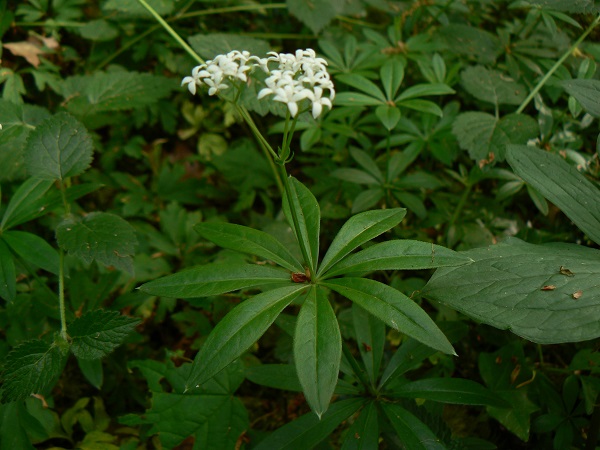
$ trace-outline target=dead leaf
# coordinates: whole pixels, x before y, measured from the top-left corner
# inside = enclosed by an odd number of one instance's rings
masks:
[[[542,291],[551,291],[556,289],[556,286],[554,285],[546,285],[541,288]]]
[[[576,300],[580,298],[583,294],[582,290],[578,290],[572,294],[572,298]]]
[[[562,275],[569,276],[574,276],[574,273],[570,270],[564,267],[565,266],[560,266],[559,271]]]
[[[38,46],[30,42],[22,41],[23,42],[4,43],[3,47],[9,50],[13,55],[17,56],[21,56],[25,58],[29,63],[35,67],[38,67],[40,63],[39,55],[44,54],[44,51]]]

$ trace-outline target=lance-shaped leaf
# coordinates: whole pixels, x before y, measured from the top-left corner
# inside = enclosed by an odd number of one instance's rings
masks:
[[[25,161],[28,173],[34,177],[49,180],[62,180],[69,177],[79,175],[88,168],[92,161],[93,147],[92,141],[85,128],[78,120],[66,113],[59,113],[40,124],[28,137],[25,152]]]
[[[561,84],[569,94],[576,98],[581,105],[587,112],[596,117],[600,117],[600,80],[592,79],[574,79],[570,80],[565,80],[561,82]]]
[[[359,246],[380,235],[400,223],[406,214],[406,209],[402,208],[395,208],[393,209],[386,209],[363,212],[352,217],[345,223],[335,237],[323,259],[318,271],[318,275],[324,274],[335,264]]]
[[[288,249],[279,241],[272,236],[264,232],[240,225],[225,223],[212,223],[208,222],[196,225],[194,228],[201,236],[221,247],[255,255],[274,262],[288,269],[293,272],[304,272],[303,266]]]
[[[314,274],[318,262],[319,244],[320,222],[320,209],[317,200],[306,186],[293,177],[289,177],[286,181],[286,196],[289,202],[290,212],[293,222],[293,228],[305,259],[311,273]]]
[[[422,422],[409,412],[398,404],[388,403],[382,403],[381,406],[405,448],[412,450],[445,450],[446,447],[442,443],[440,439]]]
[[[321,282],[324,286],[328,287],[351,300],[396,330],[406,334],[435,349],[448,354],[455,354],[452,346],[445,336],[426,312],[413,301],[397,290],[393,288],[373,280],[349,277]]]
[[[128,222],[117,215],[101,212],[93,212],[80,219],[69,218],[60,223],[56,231],[57,240],[60,247],[89,264],[94,260],[107,266],[112,266],[133,273],[133,262],[132,258],[137,241],[134,228]]]
[[[352,315],[354,328],[358,347],[368,375],[371,382],[374,386],[378,376],[385,343],[385,324],[380,320],[355,303],[352,306]]]
[[[243,302],[232,310],[221,320],[210,334],[194,361],[189,378],[186,383],[187,388],[192,388],[197,385],[201,385],[211,378],[240,356],[260,338],[281,312],[287,306],[297,297],[306,286],[296,284],[261,293]]]
[[[497,394],[474,381],[466,379],[450,378],[427,378],[407,383],[398,388],[394,388],[392,395],[407,398],[418,398],[440,402],[453,404],[476,405],[490,406],[504,408],[510,407],[510,404],[504,400]]]
[[[363,408],[358,417],[349,428],[342,445],[342,450],[370,450],[379,448],[379,427],[377,409],[375,405],[375,401],[371,401]]]
[[[441,246],[430,243],[412,240],[392,240],[374,245],[344,259],[332,267],[326,276],[331,277],[343,274],[362,272],[369,272],[377,270],[412,270],[463,265],[472,262],[469,258],[462,254]]]
[[[312,448],[327,437],[340,423],[352,415],[366,402],[360,398],[352,398],[335,402],[321,418],[311,412],[283,426],[270,435],[256,446],[254,450],[293,449],[305,449]]]
[[[11,302],[16,298],[16,273],[13,256],[4,241],[0,238],[0,297]]]
[[[70,324],[68,330],[72,341],[71,350],[78,359],[89,360],[99,359],[110,353],[121,344],[130,333],[134,330],[135,326],[139,323],[139,319],[134,318],[122,315],[115,311],[109,311],[96,310],[87,313],[77,319]]]
[[[26,261],[34,265],[57,275],[59,271],[59,257],[57,252],[50,244],[40,237],[31,233],[20,231],[16,231],[8,230],[1,235],[3,239],[14,252]]]
[[[23,222],[23,217],[27,218],[31,216],[35,217],[35,215],[42,206],[40,202],[46,193],[53,184],[53,180],[44,180],[37,178],[30,178],[24,182],[17,190],[11,198],[6,208],[0,224],[0,229],[6,230],[12,226],[17,225]]]
[[[474,249],[462,253],[476,261],[469,266],[441,269],[437,271],[423,290],[424,295],[457,310],[474,319],[501,329],[508,329],[518,335],[535,342],[545,344],[581,341],[600,337],[600,287],[597,282],[600,272],[600,251],[575,245],[564,244],[538,245],[528,244],[513,237],[501,243],[482,249]]]
[[[557,206],[585,233],[595,242],[600,244],[600,190],[574,167],[565,161],[559,156],[539,149],[527,146],[508,146],[507,151],[507,159],[516,174],[522,178],[546,198]]]
[[[404,78],[404,73],[405,63],[403,60],[395,59],[389,59],[381,68],[380,73],[380,77],[387,100],[392,100],[394,99],[401,85]]]
[[[25,342],[17,347],[8,354],[2,373],[2,384],[1,399],[3,403],[28,399],[32,394],[45,394],[46,390],[54,384],[62,372],[66,359],[66,352],[61,346],[54,344],[49,344],[40,340]]]
[[[294,340],[294,355],[297,372],[307,401],[313,411],[320,418],[327,409],[337,383],[342,350],[341,336],[336,316],[330,304],[324,289],[315,286],[309,291],[298,316]]]
[[[174,274],[163,277],[144,284],[138,288],[151,295],[176,298],[191,298],[217,295],[241,289],[276,283],[276,284],[291,283],[289,271],[262,265],[240,263],[212,264],[193,267]]]

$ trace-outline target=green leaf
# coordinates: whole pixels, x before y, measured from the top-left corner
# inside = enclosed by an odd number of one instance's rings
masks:
[[[336,80],[355,88],[359,90],[363,93],[378,100],[378,103],[386,103],[386,97],[379,87],[369,79],[361,75],[355,74],[341,74],[336,77]]]
[[[525,98],[527,94],[526,88],[503,73],[495,70],[488,69],[482,66],[470,66],[461,72],[461,80],[462,84],[467,91],[476,98],[483,101],[491,103],[497,106],[502,104],[519,105]]]
[[[67,78],[63,81],[61,94],[65,97],[66,108],[73,114],[79,116],[87,116],[100,113],[129,110],[155,104],[158,100],[169,95],[172,90],[177,89],[177,84],[171,79],[146,73],[141,74],[136,72],[117,71],[106,73],[98,71],[90,75],[80,75]]]
[[[379,427],[377,409],[374,400],[367,403],[356,420],[352,424],[348,430],[342,445],[342,450],[373,450],[379,448]]]
[[[425,311],[419,307],[416,303],[397,290],[393,288],[373,280],[347,277],[339,279],[330,280],[320,283],[354,302],[393,328],[435,349],[448,354],[455,354],[451,344]]]
[[[404,447],[411,450],[445,450],[445,446],[441,442],[427,426],[404,408],[397,404],[381,402],[381,406],[383,410],[397,434]]]
[[[29,217],[34,217],[45,194],[54,183],[50,180],[44,180],[36,178],[30,178],[22,184],[11,198],[4,213],[0,227],[5,230],[11,227],[27,221]]]
[[[407,100],[425,96],[447,95],[456,93],[454,90],[445,84],[439,83],[430,83],[426,84],[417,84],[410,87],[405,90],[394,100],[396,103],[403,102]]]
[[[315,2],[308,0],[286,0],[286,2],[289,13],[296,17],[305,25],[311,29],[313,33],[317,34],[330,23],[333,18],[341,12],[340,1]]]
[[[471,158],[475,160],[489,159],[491,153],[495,161],[504,161],[506,149],[507,144],[526,144],[529,140],[537,137],[539,133],[539,128],[537,123],[532,117],[521,114],[510,114],[499,119],[487,113],[477,112],[466,112],[458,115],[451,130],[456,135],[461,148],[468,150]]]
[[[6,231],[2,234],[2,238],[15,253],[29,263],[48,271],[54,274],[58,275],[59,271],[59,257],[57,252],[50,244],[40,237],[31,233],[20,231]]]
[[[600,288],[597,281],[600,270],[600,251],[575,245],[561,244],[532,245],[511,237],[502,243],[482,249],[475,249],[460,253],[475,260],[470,266],[439,269],[422,291],[424,295],[457,310],[474,319],[502,329],[508,329],[518,335],[537,343],[546,344],[581,341],[600,337],[600,313],[596,306],[600,300]]]
[[[308,188],[303,184],[293,177],[289,177],[286,181],[286,192],[290,208],[290,212],[294,222],[292,227],[296,234],[297,239],[311,274],[315,273],[318,262],[319,246],[320,220],[320,209],[317,200]]]
[[[381,361],[385,344],[385,324],[380,320],[376,318],[358,305],[355,302],[352,306],[352,315],[354,328],[358,347],[368,375],[372,385],[375,385],[380,369]]]
[[[187,390],[203,384],[222,370],[241,355],[261,337],[285,307],[289,305],[301,292],[307,286],[295,284],[295,285],[271,290],[257,295],[243,302],[228,313],[216,326],[209,336],[194,360],[189,378],[186,383]]]
[[[378,270],[414,270],[470,264],[471,260],[462,254],[441,246],[430,243],[412,240],[390,240],[369,247],[345,258],[336,264],[325,274],[327,278],[344,274],[363,272],[370,272]]]
[[[66,360],[66,353],[57,344],[48,344],[40,340],[33,340],[20,345],[9,353],[3,368],[2,377],[3,382],[2,386],[1,399],[3,403],[28,399],[31,394],[47,394],[47,390],[52,387],[62,373]]]
[[[0,238],[0,297],[3,298],[7,301],[12,302],[16,297],[16,273],[13,256],[3,239]]]
[[[285,390],[297,392],[302,392],[302,387],[299,380],[296,369],[292,364],[262,364],[260,365],[252,366],[246,369],[246,379],[261,386],[265,386],[281,390]]]
[[[247,227],[234,224],[207,222],[196,225],[194,228],[202,237],[222,247],[239,251],[255,255],[274,262],[288,269],[293,272],[304,272],[303,266],[287,248],[279,241],[272,236],[264,232]]]
[[[557,155],[533,147],[517,146],[509,146],[507,153],[507,159],[516,174],[522,178],[546,198],[557,206],[585,233],[595,242],[600,244],[600,190],[575,168],[569,164]]]
[[[30,416],[27,411],[23,402],[16,403],[0,404],[0,448],[8,450],[16,449],[23,450],[35,450],[36,448],[32,443],[27,431],[31,431],[31,426],[27,427],[23,425],[30,425],[25,423],[24,416]]]
[[[390,131],[395,128],[399,121],[401,116],[401,113],[398,107],[385,104],[377,107],[375,111],[376,115],[387,130]]]
[[[312,412],[304,415],[278,429],[257,445],[253,450],[294,449],[305,449],[312,448],[327,437],[339,424],[357,411],[365,402],[362,398],[351,398],[335,402],[331,405],[326,413],[320,418]]]
[[[148,10],[141,5],[137,0],[108,0],[104,3],[103,8],[112,11],[118,11],[127,14],[128,16],[143,17],[151,18],[152,17]],[[149,5],[160,15],[164,17],[169,15],[173,10],[174,6],[173,3],[168,0],[146,0]]]
[[[94,260],[107,266],[112,266],[133,274],[133,256],[137,242],[135,230],[127,221],[116,215],[102,212],[93,212],[82,218],[69,217],[59,224],[56,231],[56,235],[59,246],[70,254],[82,259],[87,265]]]
[[[384,196],[384,190],[380,187],[376,187],[378,188],[368,189],[362,192],[354,199],[351,212],[354,214],[364,211],[375,206],[380,199]]]
[[[272,49],[268,41],[247,36],[243,36],[234,34],[218,33],[201,33],[189,37],[188,41],[193,49],[203,58],[207,60],[211,60],[219,54],[226,54],[233,50],[246,50],[255,55],[262,56],[267,54]]]
[[[93,149],[92,141],[85,128],[78,120],[66,113],[58,113],[40,124],[37,128],[30,133],[27,140],[25,151],[25,162],[28,173],[34,177],[49,180],[62,180],[66,178],[82,174],[90,165],[92,161]]]
[[[545,9],[563,11],[575,14],[596,13],[600,11],[600,5],[595,5],[595,0],[530,0],[530,3],[534,5],[538,5]]]
[[[203,297],[217,295],[241,289],[270,284],[282,284],[291,283],[289,271],[262,265],[239,263],[217,263],[201,266],[196,266],[168,276],[143,284],[139,289],[149,294],[158,296],[176,298],[186,298]]]
[[[510,407],[510,405],[498,395],[473,380],[454,378],[427,378],[407,383],[398,388],[393,389],[394,394],[405,398],[422,399],[453,404],[493,406],[503,408]]]
[[[443,112],[441,108],[435,103],[431,101],[419,99],[413,99],[409,100],[405,100],[396,104],[399,106],[404,107],[418,111],[434,115],[439,117],[443,117]]]
[[[385,102],[371,96],[356,92],[341,92],[335,96],[334,103],[333,101],[334,106],[375,106],[380,105]]]
[[[366,171],[376,179],[379,183],[383,183],[384,181],[383,175],[376,163],[369,154],[355,147],[351,147],[349,151],[352,158]]]
[[[97,389],[100,390],[102,387],[104,379],[104,374],[102,360],[100,359],[95,359],[91,360],[85,359],[77,359],[77,362],[80,369],[86,380],[93,386]]]
[[[328,409],[330,401],[337,383],[342,350],[342,344],[340,332],[336,316],[330,304],[325,291],[321,288],[314,286],[308,293],[299,313],[294,338],[294,357],[299,380],[308,404],[319,418]]]
[[[330,173],[331,176],[338,178],[345,181],[357,184],[375,185],[379,185],[380,181],[376,179],[373,175],[363,170],[351,168],[340,168],[342,169],[337,169]]]
[[[470,58],[475,58],[479,63],[484,64],[493,63],[496,57],[502,50],[500,40],[496,35],[484,30],[471,26],[454,23],[444,27],[440,31],[441,36],[446,42],[451,51],[464,55]]]
[[[356,215],[350,218],[342,227],[332,242],[321,263],[318,273],[319,276],[326,273],[334,265],[359,246],[378,236],[399,224],[406,215],[406,209],[402,208],[394,208],[383,210],[367,211]]]
[[[98,310],[89,312],[78,318],[69,325],[68,332],[72,340],[71,350],[78,359],[88,360],[99,359],[107,355],[120,345],[139,323],[139,319],[121,315],[115,311],[109,311]]]
[[[393,101],[404,79],[404,73],[405,63],[403,60],[395,59],[391,59],[382,66],[380,72],[380,78],[384,88],[385,95],[387,100]]]

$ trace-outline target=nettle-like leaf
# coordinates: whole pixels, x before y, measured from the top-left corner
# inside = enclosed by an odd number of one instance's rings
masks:
[[[451,131],[456,135],[460,147],[468,151],[471,158],[475,160],[489,160],[492,156],[494,161],[501,161],[505,159],[506,148],[507,144],[525,144],[539,135],[539,125],[532,117],[522,114],[509,114],[499,119],[490,114],[482,112],[465,112],[457,116]]]
[[[71,350],[78,359],[89,360],[99,359],[110,353],[121,344],[128,335],[134,330],[135,326],[139,323],[139,319],[124,316],[115,311],[108,311],[96,310],[88,313],[77,319],[69,325],[68,332],[72,340],[71,346]]]
[[[160,99],[169,95],[171,91],[177,88],[177,84],[173,80],[168,78],[145,73],[119,71],[110,73],[96,72],[91,75],[74,76],[65,79],[62,84],[61,93],[66,100],[66,107],[72,114],[79,116],[116,111],[130,110],[154,104]]]
[[[600,80],[590,79],[574,79],[572,80],[565,80],[561,82],[561,84],[569,94],[576,98],[586,112],[596,117],[600,117]]]
[[[462,253],[475,261],[469,266],[438,269],[423,290],[423,295],[449,306],[474,319],[502,329],[508,329],[518,335],[537,343],[546,344],[581,341],[600,337],[600,288],[597,281],[600,273],[600,251],[575,245],[561,244],[533,245],[513,238],[487,248],[470,250]]]
[[[286,0],[286,2],[289,12],[312,30],[316,35],[327,25],[331,22],[331,20],[343,10],[343,2],[339,0],[325,1],[295,0]]]
[[[488,69],[482,66],[470,66],[461,72],[461,80],[464,87],[471,95],[480,100],[491,103],[497,106],[503,104],[518,105],[524,100],[527,93],[526,88],[501,72],[494,70]]]
[[[59,113],[40,124],[28,137],[25,150],[25,162],[28,173],[34,177],[49,180],[63,180],[69,177],[80,175],[89,167],[92,161],[93,147],[92,141],[85,127],[77,119],[66,113]]]
[[[56,235],[59,246],[70,254],[76,256],[88,264],[95,260],[100,263],[133,273],[133,263],[132,258],[137,241],[133,227],[126,221],[120,217],[112,214],[101,212],[93,212],[81,218],[70,217],[59,224],[56,231]]]
[[[32,394],[42,394],[55,383],[63,370],[68,352],[68,344],[59,340],[55,343],[49,344],[41,340],[29,341],[13,349],[8,355],[2,373],[2,383],[1,398],[2,402],[9,402],[27,399]]]

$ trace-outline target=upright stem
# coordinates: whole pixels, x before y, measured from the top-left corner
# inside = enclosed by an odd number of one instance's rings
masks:
[[[462,211],[470,194],[473,184],[470,182],[468,182],[465,187],[465,189],[454,212],[448,225],[448,228],[452,227],[455,223]]]
[[[61,325],[61,336],[64,340],[68,339],[66,319],[65,294],[64,296],[64,254],[63,250],[59,247],[59,305]]]
[[[583,41],[600,22],[600,14],[598,16],[579,38],[562,56],[538,83],[519,107],[516,112],[518,114],[522,113],[525,108],[529,103],[541,89],[553,74]]]

